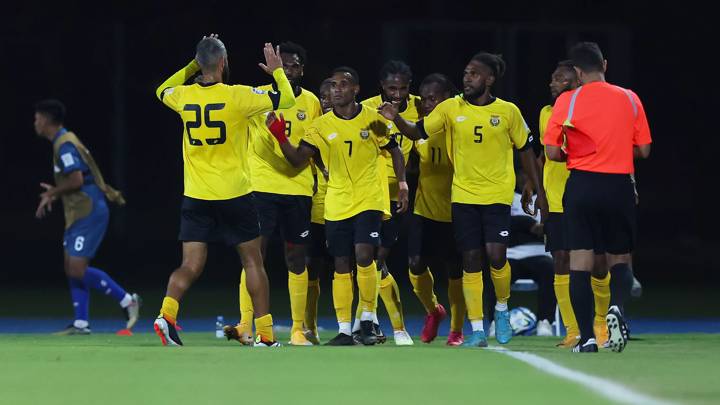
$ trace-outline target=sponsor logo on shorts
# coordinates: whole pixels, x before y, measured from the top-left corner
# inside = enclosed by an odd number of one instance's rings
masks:
[[[505,230],[504,230],[500,232],[499,231],[499,235],[503,237],[505,237],[509,236],[509,231]]]
[[[308,236],[310,231],[308,230],[306,230],[299,235],[303,238],[304,238]]]
[[[378,238],[379,236],[379,232],[372,232],[368,235],[370,235],[370,237],[374,238]]]
[[[496,127],[500,124],[500,117],[496,115],[491,115],[490,122],[491,126]]]

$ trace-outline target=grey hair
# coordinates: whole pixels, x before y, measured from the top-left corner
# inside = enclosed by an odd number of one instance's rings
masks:
[[[215,38],[203,38],[197,45],[195,58],[203,69],[213,69],[217,67],[221,58],[227,58],[227,52],[223,42]]]

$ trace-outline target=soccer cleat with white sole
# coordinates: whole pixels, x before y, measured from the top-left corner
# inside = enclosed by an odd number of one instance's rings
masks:
[[[166,319],[161,315],[154,321],[154,329],[156,334],[160,337],[161,341],[164,346],[182,346],[183,344],[178,335],[175,325],[171,322]]]
[[[547,320],[540,320],[537,325],[536,330],[536,335],[538,336],[542,336],[546,337],[554,335],[553,328],[549,321]]]
[[[296,346],[311,346],[314,344],[308,340],[302,330],[297,330],[293,332],[292,331],[290,342],[289,340],[289,345]]]
[[[611,306],[606,317],[608,334],[607,344],[612,351],[617,352],[622,352],[627,344],[628,337],[627,326],[622,314],[617,306]]]
[[[253,347],[267,348],[274,347],[279,347],[283,346],[279,342],[275,341],[271,341],[264,339],[259,333],[256,337]]]
[[[136,293],[131,294],[132,300],[129,306],[123,309],[127,321],[126,324],[126,329],[132,329],[138,320],[140,313],[140,308],[142,305],[142,298]]]
[[[74,326],[74,324],[70,324],[64,329],[52,334],[58,336],[82,335],[90,335],[91,331],[89,327],[85,327],[79,328]]]
[[[394,331],[394,339],[396,346],[409,346],[414,344],[413,340],[407,332],[408,331],[402,330],[398,330]]]
[[[583,344],[578,343],[572,350],[572,352],[577,353],[597,353],[598,351],[598,346],[595,339],[591,338],[592,339],[589,339]]]
[[[223,327],[223,333],[227,340],[234,340],[238,341],[241,345],[253,345],[253,340],[252,335],[247,333],[246,330],[247,328],[242,325],[238,324],[237,326],[225,325]]]

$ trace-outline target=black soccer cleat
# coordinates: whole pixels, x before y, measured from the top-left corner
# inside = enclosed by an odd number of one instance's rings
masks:
[[[383,344],[387,341],[387,337],[383,332],[380,327],[379,324],[373,323],[373,330],[376,336],[377,342],[379,344]]]
[[[607,345],[613,352],[622,352],[627,344],[628,338],[629,336],[626,323],[621,312],[617,306],[614,305],[609,308],[606,318],[608,329],[608,340]]]
[[[573,348],[571,352],[578,353],[597,353],[598,351],[598,347],[596,342],[594,338],[590,338],[592,339],[588,339],[585,343],[580,343]]]
[[[332,346],[353,346],[356,344],[352,336],[348,335],[344,333],[339,333],[339,334],[327,342],[325,345]]]
[[[363,345],[374,345],[378,342],[378,338],[375,332],[373,323],[370,319],[366,321],[360,321],[360,335],[361,341]]]

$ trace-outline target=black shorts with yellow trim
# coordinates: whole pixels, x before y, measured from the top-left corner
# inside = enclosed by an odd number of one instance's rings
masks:
[[[508,245],[510,240],[510,205],[502,204],[493,204],[487,205],[456,203],[452,202],[452,217],[454,233],[458,248],[462,252],[483,248],[486,243],[498,243]]]
[[[326,220],[325,228],[328,250],[331,256],[336,257],[349,257],[354,253],[354,244],[370,244],[374,246],[378,246],[380,242],[380,231],[383,213],[381,211],[370,210],[359,213],[352,217],[337,221]]]
[[[572,169],[567,182],[563,199],[563,203],[569,250],[593,250],[597,254],[607,253],[612,254],[624,254],[632,252],[634,248],[637,230],[635,197],[633,185],[628,174],[612,174],[583,171]]]
[[[260,233],[257,213],[254,202],[254,197],[251,193],[236,198],[225,200],[203,200],[184,196],[181,208],[181,219],[179,240],[185,242],[224,243],[230,246],[235,246],[239,244],[259,237]]]
[[[408,257],[414,257],[418,256],[425,257],[436,257],[446,259],[454,259],[457,255],[457,247],[455,241],[453,230],[453,226],[451,222],[442,222],[433,220],[416,214],[412,214],[409,221],[408,238]]]
[[[392,248],[397,242],[399,238],[401,226],[403,218],[403,214],[397,213],[397,201],[390,201],[390,208],[391,216],[389,219],[382,221],[381,228],[381,236],[380,245],[385,248]]]
[[[270,238],[278,227],[282,239],[288,243],[297,244],[311,244],[311,230],[310,226],[311,216],[312,197],[299,195],[287,195],[255,191],[255,204],[259,215],[260,223],[260,235]]]

